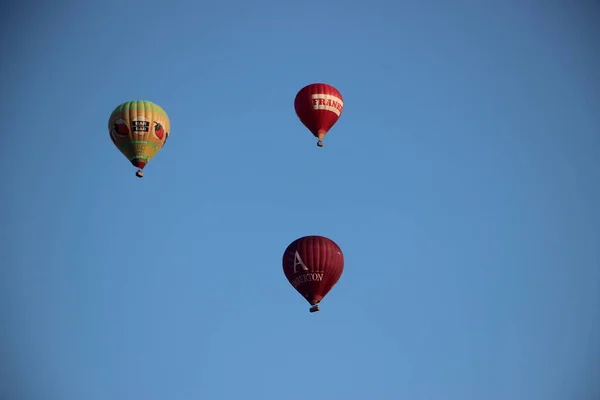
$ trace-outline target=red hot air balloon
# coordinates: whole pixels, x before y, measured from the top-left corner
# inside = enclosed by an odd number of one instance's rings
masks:
[[[344,257],[340,248],[336,243],[326,237],[318,236],[307,236],[297,239],[288,246],[283,255],[283,272],[290,283],[311,305],[310,312],[320,311],[318,304],[337,283],[342,274],[344,266]]]
[[[337,121],[341,115],[343,110],[343,98],[341,94],[337,89],[330,85],[322,83],[316,83],[303,87],[297,94],[294,103],[296,113],[302,123],[311,131],[313,135],[319,139],[317,145],[323,147],[323,140],[327,133]]]

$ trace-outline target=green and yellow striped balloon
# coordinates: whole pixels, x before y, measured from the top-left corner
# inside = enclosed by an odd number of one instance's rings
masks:
[[[112,112],[108,122],[109,135],[117,148],[138,170],[136,174],[140,179],[143,175],[142,171],[148,163],[164,146],[170,134],[170,123],[168,115],[160,106],[149,101],[139,100],[122,103]]]

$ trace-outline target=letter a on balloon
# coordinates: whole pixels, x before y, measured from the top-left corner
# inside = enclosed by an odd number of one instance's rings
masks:
[[[295,273],[296,275],[298,266],[301,266],[304,271],[308,271],[309,269],[306,267],[297,251],[296,250],[295,255],[293,268],[294,270],[294,275]]]

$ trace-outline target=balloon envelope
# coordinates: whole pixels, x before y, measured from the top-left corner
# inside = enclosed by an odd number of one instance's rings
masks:
[[[333,86],[323,83],[315,83],[306,86],[299,91],[295,98],[294,105],[296,113],[299,119],[312,134],[319,139],[318,145],[322,147],[322,140],[328,132],[338,120],[342,113],[344,105],[341,93]]]
[[[288,246],[283,255],[283,271],[290,284],[313,306],[319,303],[335,285],[341,277],[344,266],[344,256],[339,246],[329,238],[313,235],[298,238]]]
[[[136,100],[123,103],[116,107],[110,116],[108,123],[109,134],[113,143],[124,156],[135,166],[139,168],[139,174],[153,157],[162,149],[170,133],[170,120],[165,111],[159,106],[149,101]]]

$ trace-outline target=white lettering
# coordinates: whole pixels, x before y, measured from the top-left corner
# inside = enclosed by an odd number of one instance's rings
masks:
[[[293,269],[294,267],[294,275],[297,271],[297,267],[300,266],[301,266],[304,271],[308,271],[309,270],[305,265],[302,260],[298,252],[296,250],[295,254],[294,263]]]
[[[134,120],[131,125],[132,129],[133,132],[137,134],[142,134],[142,135],[148,132],[149,130],[149,122],[147,121]]]
[[[323,273],[307,273],[309,274],[305,274],[295,277],[291,282],[291,283],[295,289],[297,287],[301,284],[307,282],[318,281],[322,281],[323,279]]]
[[[333,112],[339,117],[343,110],[343,101],[339,98],[333,95],[325,94],[311,94],[312,101],[312,105],[314,110],[325,110]]]

